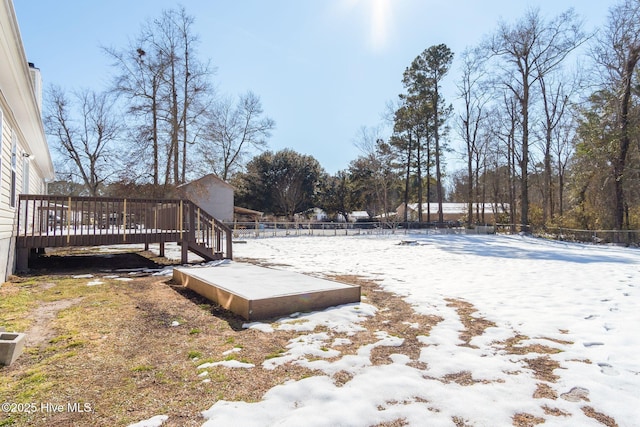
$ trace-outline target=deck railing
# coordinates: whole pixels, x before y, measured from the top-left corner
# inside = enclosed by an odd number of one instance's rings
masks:
[[[42,195],[20,195],[17,235],[17,247],[19,251],[37,248],[75,246],[94,246],[115,244],[179,242],[183,247],[183,261],[186,262],[186,251],[191,250],[206,259],[232,259],[232,234],[230,229],[190,201],[177,199],[135,199],[100,197],[77,197]]]

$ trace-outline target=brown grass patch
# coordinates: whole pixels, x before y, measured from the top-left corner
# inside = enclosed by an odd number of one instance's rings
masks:
[[[517,334],[517,335],[497,344],[502,345],[508,353],[513,354],[522,355],[530,353],[547,354],[555,354],[562,352],[559,349],[539,344],[532,344],[524,346],[519,344],[523,341],[529,339],[529,337]],[[572,344],[568,342],[563,342],[566,344]]]
[[[330,275],[326,277],[339,282],[361,286],[362,302],[378,307],[377,315],[367,319],[362,325],[369,331],[384,331],[393,336],[403,339],[403,344],[398,347],[375,347],[371,353],[371,360],[374,365],[391,363],[390,354],[405,354],[413,361],[408,365],[424,369],[425,365],[418,360],[423,346],[418,340],[418,336],[428,336],[432,328],[444,319],[438,316],[421,315],[415,312],[412,307],[397,295],[381,290],[375,282],[355,275]],[[357,340],[354,344],[354,351],[368,341],[374,342],[378,340],[373,336],[360,340],[371,333],[361,333],[354,337],[348,338]]]
[[[463,386],[469,386],[478,383],[478,381],[473,379],[471,371],[461,371],[463,372],[454,373],[445,375],[441,380],[445,383],[449,383],[453,382]]]
[[[381,423],[377,424],[371,427],[400,427],[409,425],[409,423],[404,418],[402,419],[398,419],[393,421]]]
[[[467,421],[460,417],[455,416],[451,418],[456,427],[471,427],[472,425],[473,424],[468,424]]]
[[[558,397],[557,393],[548,385],[543,383],[538,383],[536,390],[533,395],[534,398],[539,399],[549,399],[556,400]]]
[[[557,417],[564,416],[562,417],[566,417],[572,415],[568,413],[557,408],[552,408],[546,405],[545,404],[542,408],[545,413],[545,414]]]
[[[533,415],[525,413],[519,413],[513,416],[513,426],[520,427],[532,427],[536,425],[544,423],[546,421],[542,418],[533,416]]]
[[[602,424],[608,427],[618,427],[617,422],[612,418],[602,413],[597,411],[593,408],[589,406],[585,406],[581,408],[584,414],[588,417],[592,418],[596,420]]]
[[[460,334],[459,337],[464,343],[463,345],[473,348],[478,348],[470,344],[472,337],[481,336],[487,328],[496,326],[494,322],[481,318],[472,316],[477,310],[473,305],[463,300],[449,298],[445,300],[448,302],[447,306],[455,308],[458,315],[465,328]]]
[[[541,356],[543,357],[532,358],[534,359],[525,358],[524,361],[527,365],[534,373],[534,378],[545,381],[552,382],[556,382],[559,377],[553,373],[554,370],[560,368],[560,363],[551,359],[547,356]]]

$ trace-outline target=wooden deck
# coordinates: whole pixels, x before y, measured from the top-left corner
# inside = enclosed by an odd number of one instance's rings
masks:
[[[232,233],[231,229],[188,200],[172,199],[163,200],[92,197],[76,197],[32,195],[20,195],[19,204],[18,231],[16,240],[17,270],[27,269],[29,255],[43,248],[78,246],[95,246],[121,244],[159,243],[162,256],[165,242],[178,242],[182,248],[182,262],[186,264],[188,252],[193,252],[207,260],[232,259]]]

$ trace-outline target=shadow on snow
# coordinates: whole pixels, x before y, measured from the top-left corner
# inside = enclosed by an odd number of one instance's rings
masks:
[[[458,254],[501,258],[558,261],[586,264],[591,263],[636,263],[630,257],[635,251],[634,249],[609,247],[605,246],[595,246],[587,244],[560,242],[552,241],[530,237],[518,236],[484,235],[430,235],[428,236],[411,236],[416,238],[416,243],[420,245],[435,245],[441,250]],[[602,253],[610,249],[614,253],[604,254]]]

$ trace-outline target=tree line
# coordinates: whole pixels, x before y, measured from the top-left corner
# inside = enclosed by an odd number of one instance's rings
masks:
[[[533,8],[513,22],[500,21],[492,33],[460,54],[458,76],[451,77],[454,54],[445,44],[432,45],[415,57],[401,76],[404,91],[387,106],[386,120],[375,127],[362,127],[356,141],[362,153],[344,170],[328,175],[313,157],[288,150],[268,151],[268,140],[276,122],[265,115],[258,96],[250,91],[235,98],[216,95],[211,83],[214,70],[209,62],[199,60],[192,19],[183,8],[166,12],[143,26],[137,38],[123,49],[103,48],[113,61],[116,76],[111,89],[102,93],[86,91],[69,95],[59,88],[49,90],[45,124],[65,160],[58,170],[68,174],[59,182],[59,192],[83,191],[92,195],[123,192],[151,196],[168,195],[176,185],[212,172],[236,186],[236,204],[288,218],[313,207],[321,207],[332,217],[345,217],[353,210],[366,210],[372,219],[390,220],[398,205],[405,205],[404,216],[393,221],[408,221],[406,205],[417,201],[420,221],[443,221],[441,203],[448,201],[468,203],[467,225],[484,222],[482,204],[500,205],[507,214],[502,220],[523,231],[542,226],[627,229],[640,227],[640,111],[638,101],[640,94],[640,0],[622,0],[611,8],[604,26],[588,34],[579,16],[571,9],[549,19]],[[456,80],[456,105],[446,101],[442,87],[445,79]],[[448,173],[446,161],[454,156],[464,160],[465,168]],[[427,202],[434,202],[441,207],[434,213]],[[127,111],[121,120],[116,111]]]

